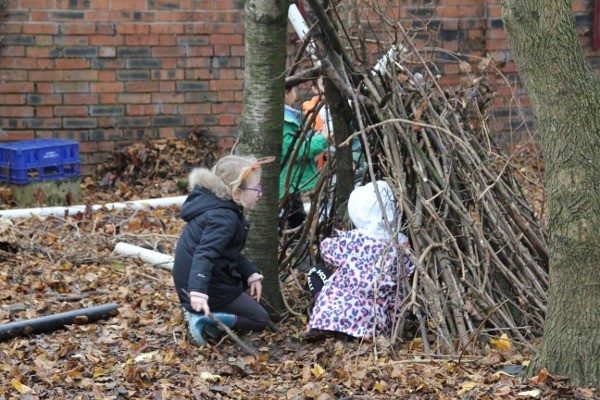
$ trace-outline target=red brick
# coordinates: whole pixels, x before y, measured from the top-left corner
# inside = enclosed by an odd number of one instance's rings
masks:
[[[116,146],[114,141],[103,141],[98,143],[98,150],[102,152],[110,152],[114,150],[115,150]]]
[[[52,46],[54,42],[53,37],[54,36],[48,35],[36,35],[34,39],[34,42],[36,46],[41,46],[39,47],[46,46]]]
[[[204,104],[184,104],[178,106],[178,113],[182,115],[197,114],[211,114],[211,106],[208,102]]]
[[[27,71],[15,70],[1,70],[0,68],[0,81],[4,82],[5,81],[26,81],[27,79]],[[2,88],[0,84],[0,92]]]
[[[159,92],[164,93],[171,93],[175,91],[176,89],[176,87],[175,82],[171,81],[166,82],[162,81],[160,82],[159,83]]]
[[[210,36],[210,43],[217,45],[243,45],[243,36],[236,34],[214,34]]]
[[[215,6],[214,5],[214,1],[212,0],[182,0],[181,3],[181,9],[186,10],[209,9],[210,9]]]
[[[173,22],[177,23],[186,22],[209,21],[211,18],[212,13],[203,11],[192,11],[180,12],[174,11],[176,12],[162,12],[157,15],[157,21],[165,23]]]
[[[118,14],[107,10],[95,10],[95,11],[91,13],[89,11],[86,20],[92,22],[106,22],[106,23],[114,21]],[[119,20],[118,18],[115,20]],[[107,24],[103,24],[101,25],[105,25]]]
[[[53,9],[55,5],[55,4],[54,0],[19,0],[19,5],[21,8],[28,9],[35,9],[42,10]]]
[[[117,94],[115,93],[100,93],[99,96],[99,103],[102,104],[115,104],[117,99]]]
[[[219,57],[230,56],[231,54],[231,46],[227,45],[213,45],[213,46],[214,55]]]
[[[153,70],[151,74],[153,80],[179,80],[184,79],[184,70],[182,69],[177,69],[173,70]]]
[[[56,35],[58,32],[58,24],[37,23],[35,24],[24,24],[22,28],[23,28],[23,33],[25,34],[44,35],[42,34],[52,35]]]
[[[160,106],[161,112],[159,113],[166,115],[177,115],[178,106],[174,104],[163,104]]]
[[[96,104],[99,100],[98,94],[64,94],[63,104],[67,105],[74,104]]]
[[[56,93],[89,93],[90,89],[90,84],[87,82],[55,82],[54,87]]]
[[[137,11],[146,9],[146,0],[127,0],[125,1],[111,1],[110,5],[112,9],[121,10],[132,10]]]
[[[36,83],[37,91],[35,91],[39,94],[54,94],[55,92],[55,84],[50,82],[43,82],[41,83]]]
[[[216,4],[216,9],[219,10],[239,10],[239,6],[240,2],[231,0],[219,0]]]
[[[53,19],[48,11],[31,11],[30,14],[30,19],[31,21],[42,22],[46,22]]]
[[[119,36],[98,35],[94,35],[89,37],[91,46],[121,46],[124,42],[124,37],[119,35]]]
[[[64,81],[98,81],[98,70],[68,70],[64,72]]]
[[[36,68],[40,70],[44,70],[53,69],[55,68],[55,60],[53,59],[36,59]]]
[[[198,46],[190,47],[187,53],[188,58],[189,57],[207,57],[215,55],[214,51],[213,46],[207,46],[209,45],[206,46]]]
[[[95,23],[96,29],[96,33],[99,35],[114,35],[116,31],[115,26],[114,24],[107,24],[97,23],[96,25]],[[97,2],[96,0],[95,5]]]
[[[76,23],[72,24],[62,24],[62,34],[67,35],[91,35],[95,33],[95,26],[92,24],[87,24]]]
[[[159,137],[162,138],[174,138],[175,136],[175,128],[171,127],[163,127],[159,128]]]
[[[184,29],[183,25],[179,24],[167,23],[158,23],[160,24],[155,24],[151,26],[151,33],[156,34],[184,34]]]
[[[9,95],[3,94],[1,95],[0,96],[0,105],[21,105],[26,104],[26,95],[22,94]]]
[[[153,105],[129,105],[126,107],[126,111],[127,115],[133,116],[148,115],[153,115],[156,113],[155,106]]]
[[[158,82],[154,81],[147,81],[143,82],[126,82],[125,87],[125,92],[156,92],[158,89]]]
[[[98,76],[97,80],[103,82],[112,82],[116,81],[116,72],[114,71],[106,70],[102,70],[98,72]]]
[[[87,153],[94,152],[98,151],[98,144],[97,142],[87,141],[83,141],[85,142],[80,142],[79,151],[81,153]]]
[[[210,82],[210,91],[216,91],[243,90],[243,82],[239,80],[229,79],[231,80],[223,79],[215,80]]]
[[[185,55],[185,49],[182,47],[153,47],[152,50],[152,57],[156,57],[160,58],[167,57],[181,57]]]
[[[85,69],[90,68],[90,61],[85,59],[77,58],[64,58],[62,59],[58,59],[55,61],[57,69]]]
[[[242,109],[242,104],[212,104],[211,106],[211,110],[212,114],[218,115],[220,114],[227,113],[231,113],[239,115],[241,115]]]
[[[152,46],[160,44],[160,40],[158,36],[150,35],[130,35],[125,37],[125,44],[128,46]]]
[[[52,81],[52,82],[57,81],[62,81],[64,78],[63,71],[52,70],[48,71],[28,71],[28,79],[35,82]]]
[[[29,106],[0,106],[0,117],[32,117],[34,114],[34,108]]]
[[[236,117],[232,115],[222,115],[220,116],[219,117],[219,124],[223,126],[232,125],[237,125],[238,122]]]
[[[116,27],[117,34],[122,34],[126,35],[137,34],[135,35],[144,34],[148,34],[150,30],[150,25],[146,24],[121,24]],[[127,3],[127,0],[122,2]]]
[[[245,46],[241,45],[242,46],[231,46],[230,48],[230,52],[232,56],[241,56],[239,57],[245,56]]]
[[[12,131],[4,129],[4,135],[2,135],[2,141],[14,141],[33,140],[35,139],[35,135],[34,131],[30,130],[26,131],[20,130],[22,131]]]
[[[54,107],[54,115],[63,117],[80,116],[78,117],[88,116],[88,107],[84,105],[77,106],[66,106]]]
[[[123,82],[100,82],[98,83],[91,83],[90,87],[91,93],[112,93],[121,92],[124,90],[124,86]]]
[[[132,94],[127,93],[123,94],[118,94],[118,102],[121,104],[134,104],[136,108],[138,104],[147,104],[151,103],[151,94],[144,94],[140,93]]]
[[[26,53],[26,48],[23,46],[8,46],[2,48],[2,56],[3,58],[8,57],[24,57]],[[29,54],[28,57],[30,57]]]
[[[181,67],[182,63],[182,62],[181,58],[165,58],[161,60],[161,67],[167,69],[173,69]]]
[[[39,107],[39,105],[53,105],[62,104],[63,102],[63,96],[58,94],[36,94],[30,96],[36,96],[36,100],[37,102],[35,103],[36,107]]]
[[[162,46],[176,46],[177,44],[177,37],[174,35],[160,35],[159,38],[159,45]]]
[[[214,126],[218,124],[217,118],[212,116],[206,115],[190,115],[185,117],[185,124],[188,126],[198,126],[203,127],[210,126]],[[211,134],[213,129],[211,128]]]
[[[5,82],[0,85],[0,93],[29,93],[33,92],[34,87],[33,83],[29,82]]]

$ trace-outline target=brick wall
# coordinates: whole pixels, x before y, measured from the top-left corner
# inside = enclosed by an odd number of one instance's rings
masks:
[[[4,39],[0,54],[0,127],[3,131],[0,140],[9,141],[52,137],[78,140],[81,144],[82,173],[87,174],[113,149],[141,139],[185,136],[193,130],[204,130],[220,138],[222,146],[228,147],[237,133],[242,97],[244,58],[243,31],[243,0],[8,0],[8,14],[0,20],[0,34]],[[435,33],[423,31],[422,38],[451,51],[479,56],[490,54],[495,60],[507,62],[502,71],[515,83],[515,70],[508,51],[500,18],[500,0],[403,0],[398,2],[387,2],[389,15],[413,27],[427,27]],[[586,54],[593,65],[598,66],[598,52],[591,49],[591,14],[589,0],[573,0],[573,7]],[[505,89],[505,97],[496,100],[498,125],[502,129],[519,130],[510,120],[511,92]],[[442,84],[451,85],[458,83],[458,66],[449,57],[438,54]],[[379,17],[373,15],[369,17],[375,25]]]

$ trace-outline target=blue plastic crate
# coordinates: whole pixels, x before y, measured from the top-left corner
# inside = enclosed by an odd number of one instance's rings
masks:
[[[37,139],[37,140],[14,142],[0,143],[0,181],[19,184],[24,184],[32,182],[52,180],[78,176],[80,172],[79,142],[56,139]]]

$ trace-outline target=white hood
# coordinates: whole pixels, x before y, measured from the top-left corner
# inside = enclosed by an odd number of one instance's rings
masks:
[[[380,239],[391,239],[389,232],[386,228],[386,223],[382,209],[376,195],[375,184],[369,183],[354,189],[349,198],[348,207],[348,212],[351,219],[358,230],[370,236]],[[399,218],[395,199],[392,191],[388,184],[384,181],[376,181],[378,191],[379,191],[384,207],[384,211],[390,226],[389,228],[394,232],[397,223],[396,219]]]

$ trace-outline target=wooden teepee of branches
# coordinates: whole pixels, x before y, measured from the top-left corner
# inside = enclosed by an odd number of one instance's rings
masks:
[[[478,339],[506,334],[514,341],[525,341],[541,334],[548,286],[548,254],[545,231],[517,180],[511,161],[495,143],[487,121],[493,94],[485,74],[478,76],[470,72],[467,63],[461,63],[465,78],[452,95],[441,88],[431,68],[400,24],[393,27],[402,39],[387,43],[387,54],[374,65],[354,61],[343,45],[330,18],[334,13],[325,11],[317,0],[308,0],[313,12],[310,16],[311,36],[323,74],[350,103],[355,129],[353,135],[361,137],[368,162],[368,180],[385,179],[393,188],[402,212],[402,226],[394,227],[409,236],[415,255],[416,272],[405,286],[403,308],[418,317],[426,352],[457,353]],[[482,68],[492,61],[483,58]]]

